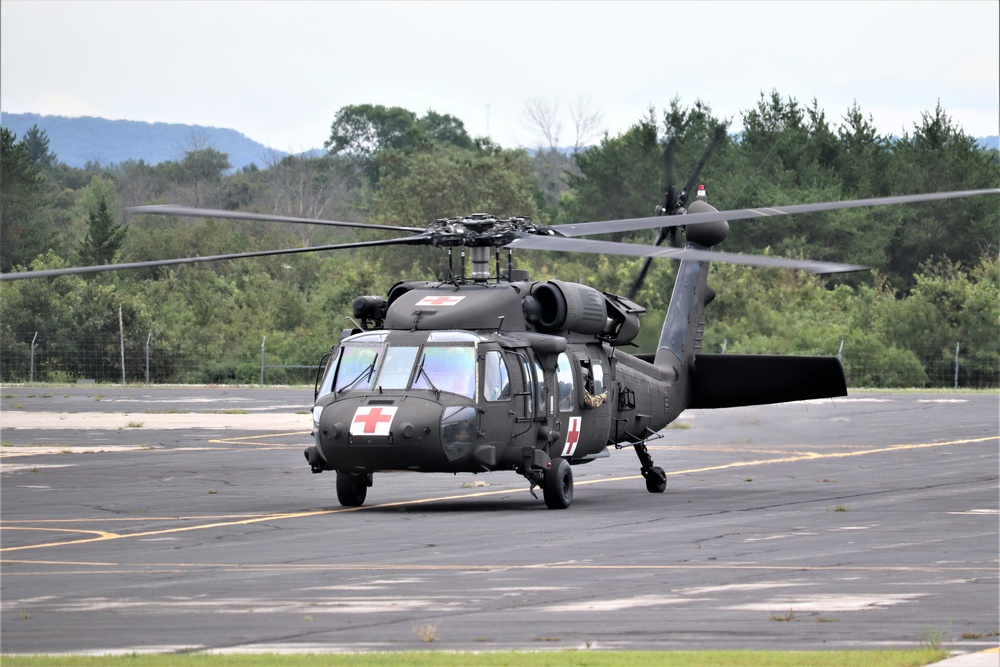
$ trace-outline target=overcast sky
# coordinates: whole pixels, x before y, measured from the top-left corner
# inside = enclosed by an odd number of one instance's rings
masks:
[[[581,99],[603,114],[601,128],[615,135],[640,119],[651,105],[661,110],[677,95],[686,106],[700,99],[738,128],[742,112],[753,107],[762,92],[777,91],[807,104],[814,98],[835,125],[855,101],[885,134],[908,131],[939,103],[970,136],[1000,135],[1000,2],[989,0],[954,2],[484,2],[114,2],[3,0],[0,7],[0,101],[3,111],[192,124],[231,128],[278,150],[298,151],[323,145],[336,111],[345,105],[370,103],[405,107],[421,115],[429,109],[459,117],[472,135],[488,135],[504,146],[537,145],[538,134],[525,126],[525,102],[537,98],[560,106],[563,145],[574,141],[569,108]]]

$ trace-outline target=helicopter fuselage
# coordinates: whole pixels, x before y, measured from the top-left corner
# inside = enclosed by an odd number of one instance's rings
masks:
[[[395,288],[381,329],[350,333],[334,350],[317,393],[314,414],[316,445],[306,455],[314,469],[360,474],[391,470],[434,472],[482,472],[494,470],[545,470],[557,456],[575,465],[609,456],[608,446],[623,441],[638,442],[673,420],[668,399],[672,379],[649,363],[620,352],[610,344],[639,330],[632,323],[642,309],[624,300],[574,283],[526,282],[459,285],[429,282]],[[489,325],[471,330],[469,322]]]

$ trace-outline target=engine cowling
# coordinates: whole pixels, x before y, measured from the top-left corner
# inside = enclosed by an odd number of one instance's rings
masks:
[[[565,331],[584,334],[595,335],[604,330],[607,324],[607,312],[604,295],[599,291],[584,285],[555,280],[537,283],[531,289],[531,296],[535,302],[526,313],[526,317],[544,331],[553,332]]]
[[[646,311],[622,297],[603,293],[585,285],[554,280],[534,284],[523,303],[526,321],[539,331],[546,333],[572,333],[596,336],[617,345],[627,343],[634,339],[639,330],[639,315]]]

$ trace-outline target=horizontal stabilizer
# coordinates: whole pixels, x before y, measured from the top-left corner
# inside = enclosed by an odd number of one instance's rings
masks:
[[[691,408],[719,408],[768,404],[848,395],[842,365],[837,357],[719,354],[699,354],[695,357]]]

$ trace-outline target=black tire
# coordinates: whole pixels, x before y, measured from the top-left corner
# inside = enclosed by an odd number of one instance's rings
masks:
[[[653,467],[644,472],[644,476],[647,489],[650,493],[664,493],[667,483],[665,471],[659,467]]]
[[[543,493],[546,506],[551,509],[565,509],[569,507],[573,498],[573,476],[570,464],[563,458],[552,459],[552,466],[545,471],[543,482]]]
[[[369,484],[369,475],[362,473],[348,473],[338,471],[336,481],[337,497],[341,505],[347,507],[357,507],[362,505],[365,501]]]

